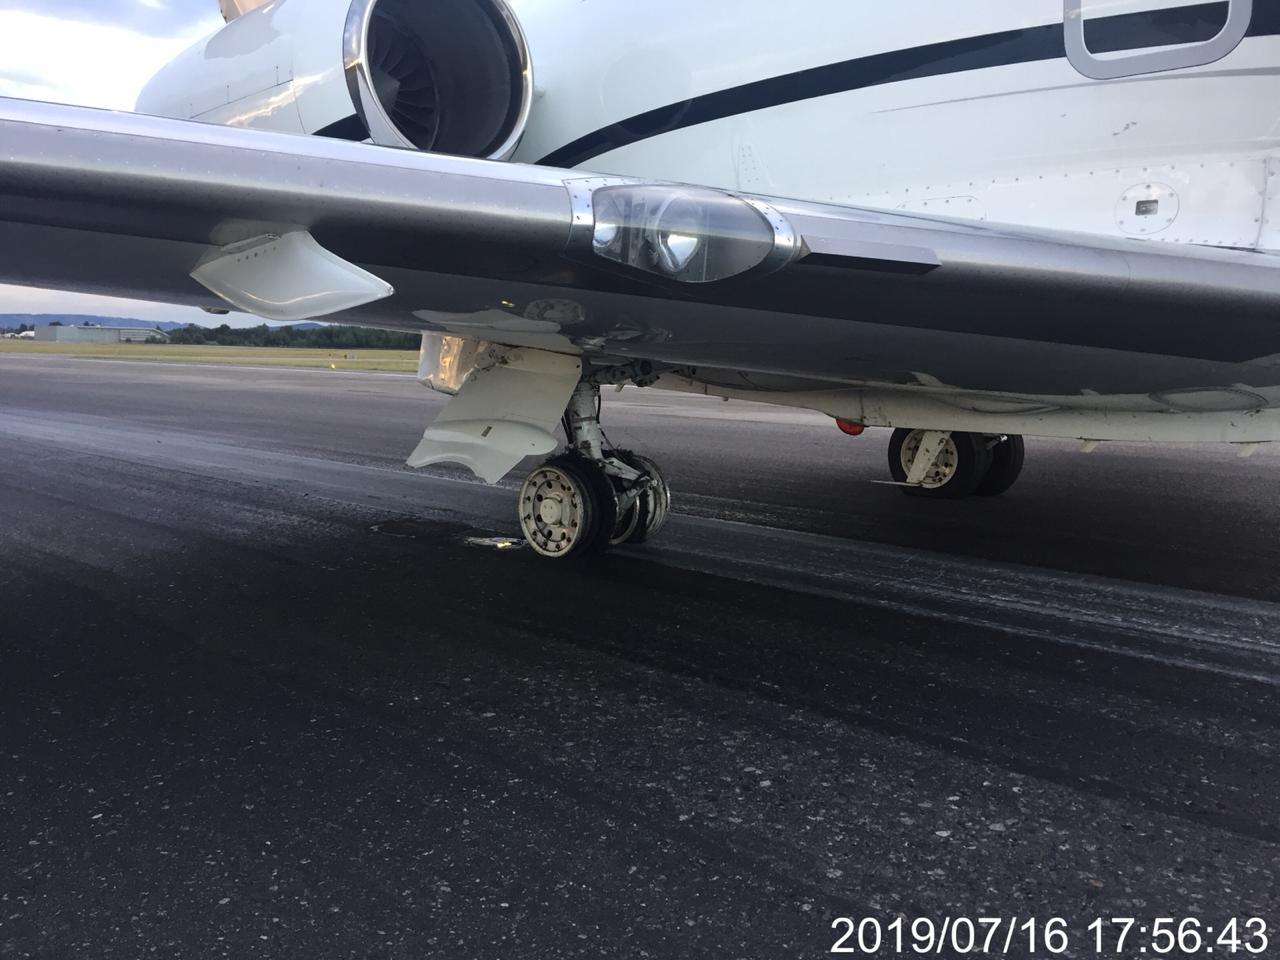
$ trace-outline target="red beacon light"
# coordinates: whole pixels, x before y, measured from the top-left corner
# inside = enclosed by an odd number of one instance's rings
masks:
[[[856,437],[860,436],[864,433],[866,428],[863,424],[838,418],[834,419],[841,432],[849,436]]]

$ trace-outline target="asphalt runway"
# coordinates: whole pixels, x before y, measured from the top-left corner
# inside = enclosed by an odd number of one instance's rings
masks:
[[[404,376],[0,356],[0,957],[649,957],[802,958],[829,955],[835,917],[1065,917],[1073,936],[1064,956],[1095,956],[1087,925],[1094,917],[1261,918],[1280,928],[1280,455],[1268,449],[1243,462],[1225,448],[1106,446],[1086,457],[1071,443],[1029,441],[1025,478],[1007,497],[954,504],[913,501],[884,484],[885,432],[851,440],[811,413],[631,390],[605,400],[605,427],[613,442],[648,453],[669,471],[678,514],[656,544],[566,566],[483,542],[515,531],[513,482],[489,489],[448,468],[414,473],[401,464],[441,401]]]

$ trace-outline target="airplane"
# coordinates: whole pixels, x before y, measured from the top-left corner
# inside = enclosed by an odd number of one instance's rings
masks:
[[[454,462],[495,484],[527,456],[545,457],[516,494],[520,530],[537,555],[560,560],[654,537],[670,512],[670,490],[659,465],[640,453],[612,448],[601,426],[601,390],[626,384],[819,410],[852,436],[870,426],[891,428],[889,477],[911,496],[951,499],[1003,493],[1019,478],[1026,434],[1082,441],[1188,441],[1236,444],[1244,455],[1280,438],[1280,9],[1277,0],[899,0],[623,4],[589,0],[221,0],[226,24],[165,67],[140,95],[136,114],[0,99],[0,281],[251,313],[277,322],[319,318],[422,333],[420,381],[452,397],[407,461],[415,467]],[[568,449],[554,456],[562,423]]]

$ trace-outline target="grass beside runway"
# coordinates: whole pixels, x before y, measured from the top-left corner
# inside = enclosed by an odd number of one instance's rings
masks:
[[[419,357],[416,351],[366,349],[340,350],[282,347],[258,347],[129,343],[67,343],[14,340],[0,340],[0,355],[54,355],[95,359],[307,368],[363,371],[416,372]]]

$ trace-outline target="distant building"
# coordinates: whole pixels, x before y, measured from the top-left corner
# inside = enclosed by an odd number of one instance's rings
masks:
[[[144,327],[110,327],[95,325],[49,325],[37,328],[34,335],[36,340],[64,342],[119,343],[139,343],[154,339],[166,342],[170,339],[165,331]]]

